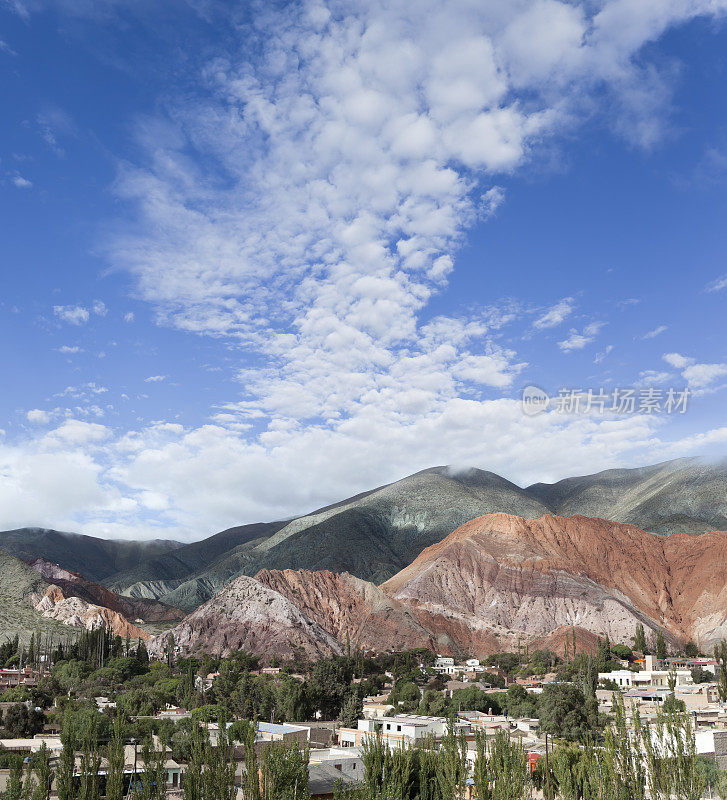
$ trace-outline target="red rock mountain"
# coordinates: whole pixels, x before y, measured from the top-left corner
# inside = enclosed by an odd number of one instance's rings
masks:
[[[77,597],[89,603],[103,607],[124,617],[129,621],[158,622],[168,622],[180,620],[184,615],[182,611],[157,601],[119,595],[92,581],[88,580],[79,574],[39,557],[29,562],[29,566],[37,572],[48,582],[61,588],[65,597]]]
[[[576,626],[581,642],[593,642],[593,635],[608,635],[612,641],[629,643],[639,622],[676,640],[694,639],[704,644],[727,636],[727,532],[664,536],[650,534],[634,526],[579,516],[567,517],[548,515],[532,520],[506,514],[492,514],[473,519],[421,553],[410,565],[379,587],[348,575],[325,571],[263,570],[253,579],[245,578],[245,592],[264,587],[268,604],[284,607],[289,617],[292,605],[304,620],[307,648],[315,649],[308,638],[318,630],[342,643],[348,637],[353,645],[377,650],[424,646],[440,652],[483,655],[501,649],[514,649],[516,642],[562,646],[564,632]],[[276,626],[264,605],[229,604],[226,589],[184,620],[196,619],[184,638],[188,646],[198,649],[244,641],[265,656],[265,636],[253,641],[255,629]],[[246,635],[236,635],[241,626]]]
[[[48,619],[52,619],[73,627],[83,627],[89,630],[102,628],[124,638],[149,640],[149,634],[142,629],[130,622],[122,615],[115,611],[103,606],[90,603],[76,595],[67,595],[62,587],[55,585],[50,585],[45,593],[34,605],[35,609]]]
[[[272,657],[289,658],[301,654],[309,658],[329,657],[342,652],[340,643],[316,622],[308,617],[294,604],[277,592],[250,577],[240,575],[213,598],[198,608],[172,629],[176,644],[182,652],[190,654],[204,651],[216,654],[225,654],[242,649],[258,654],[267,659]],[[151,640],[148,651],[152,654],[164,653],[169,636],[165,632]]]
[[[500,632],[523,632],[533,636],[544,636],[562,625],[574,624],[598,634],[608,634],[613,641],[629,641],[637,622],[663,628],[675,638],[711,641],[727,635],[727,532],[715,532],[697,535],[677,534],[667,537],[647,533],[634,526],[578,516],[568,518],[548,515],[532,521],[502,513],[475,518],[426,550],[409,566],[381,586],[390,597],[453,619],[466,620],[471,627],[486,626]]]

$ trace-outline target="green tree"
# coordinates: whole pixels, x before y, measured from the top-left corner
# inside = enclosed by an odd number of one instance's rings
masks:
[[[75,739],[74,718],[69,709],[65,711],[61,731],[61,739],[62,749],[59,761],[57,776],[57,788],[59,800],[74,800],[74,794],[73,779],[75,763]]]
[[[587,714],[586,699],[581,689],[571,684],[561,683],[553,683],[545,686],[538,702],[538,712],[541,728],[545,732],[566,740],[575,742],[584,740],[591,730],[591,723]]]
[[[338,720],[339,724],[343,727],[350,728],[356,728],[358,721],[362,715],[363,709],[363,703],[357,692],[351,690],[347,695],[342,705]]]
[[[663,635],[663,631],[659,630],[656,637],[656,657],[661,661],[665,660],[667,656],[667,647],[666,642]]]
[[[309,796],[308,787],[308,770],[309,752],[307,748],[301,749],[297,741],[286,742],[282,741],[270,743],[263,752],[261,769],[262,777],[262,800],[308,800]]]
[[[720,643],[715,645],[714,650],[714,658],[717,663],[716,675],[719,698],[722,703],[727,702],[727,642],[723,639]]]
[[[636,627],[636,632],[634,638],[634,650],[638,652],[645,653],[647,650],[646,638],[643,624],[638,623]]]
[[[114,719],[113,728],[113,734],[108,747],[108,765],[106,791],[106,800],[123,800],[123,783],[125,760],[125,749],[124,722],[121,713],[117,713]]]

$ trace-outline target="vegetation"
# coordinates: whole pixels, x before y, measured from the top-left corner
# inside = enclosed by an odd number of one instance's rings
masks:
[[[242,651],[225,658],[173,658],[151,662],[143,642],[125,641],[96,630],[48,648],[48,641],[32,637],[26,648],[15,637],[0,645],[0,660],[52,657],[52,667],[36,688],[17,687],[4,695],[12,704],[1,719],[8,736],[33,736],[47,720],[61,725],[63,753],[52,763],[45,748],[28,762],[6,753],[1,764],[11,771],[2,800],[45,800],[51,779],[60,800],[123,800],[162,800],[166,757],[187,762],[183,787],[184,800],[233,800],[238,782],[243,800],[307,800],[308,751],[294,743],[277,743],[255,750],[256,718],[300,722],[317,714],[346,727],[355,727],[365,696],[384,692],[396,713],[407,711],[451,718],[448,732],[438,744],[430,739],[417,748],[389,751],[379,739],[369,740],[364,748],[365,780],[354,786],[337,786],[338,800],[455,800],[471,787],[482,800],[520,800],[539,787],[548,800],[646,800],[696,800],[705,787],[727,796],[726,777],[695,753],[690,721],[681,702],[670,695],[654,723],[648,725],[634,712],[634,728],[627,727],[624,703],[616,692],[613,720],[599,713],[595,694],[598,676],[619,659],[633,660],[632,649],[601,640],[595,653],[575,652],[575,640],[569,640],[567,659],[548,649],[495,654],[488,659],[488,682],[508,682],[508,691],[495,693],[470,684],[445,694],[445,679],[431,670],[432,654],[416,651],[371,657],[348,649],[348,655],[310,663],[302,658],[280,665],[280,671],[261,673],[259,659]],[[458,710],[537,718],[550,739],[548,761],[541,757],[533,775],[523,750],[504,731],[488,739],[479,733],[468,743],[453,724]],[[140,768],[131,789],[124,775],[124,745],[133,738],[137,744]],[[169,704],[184,705],[192,716],[177,723],[154,718],[155,712]],[[541,695],[532,694],[514,679],[531,679],[555,670],[557,681],[544,684]],[[720,685],[727,688],[727,644],[716,648]],[[116,709],[99,714],[95,699],[101,695],[115,698]],[[239,746],[245,753],[245,769],[237,775],[232,752]],[[202,722],[218,722],[214,744]],[[98,773],[102,758],[107,766],[105,778]],[[210,672],[215,676],[210,686],[204,679]]]

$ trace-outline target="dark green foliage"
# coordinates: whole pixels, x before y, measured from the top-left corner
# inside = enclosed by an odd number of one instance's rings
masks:
[[[350,691],[344,700],[338,719],[340,726],[351,728],[355,728],[358,720],[362,715],[363,709],[363,703],[361,698],[358,693],[354,691]]]
[[[34,708],[29,709],[25,704],[18,704],[12,706],[6,710],[4,717],[4,726],[9,735],[14,738],[31,737],[40,732],[43,728],[45,717],[42,711],[39,711]]]
[[[599,724],[596,698],[586,699],[582,690],[574,685],[561,683],[554,683],[544,687],[538,703],[538,714],[542,730],[565,740],[576,742],[585,740],[589,734],[598,729]]]
[[[663,631],[659,630],[656,637],[656,656],[659,660],[663,661],[667,656],[667,647],[666,642],[663,635]]]

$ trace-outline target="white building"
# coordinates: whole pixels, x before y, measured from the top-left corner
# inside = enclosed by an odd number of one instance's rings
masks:
[[[434,662],[433,669],[437,672],[448,675],[454,675],[459,673],[459,668],[455,665],[454,658],[440,656],[438,655]]]
[[[669,681],[673,675],[676,680],[675,686],[693,686],[693,681],[690,670],[677,670],[673,671],[653,669],[647,669],[634,672],[627,670],[618,670],[598,673],[598,680],[611,680],[616,683],[619,688],[644,687],[659,688],[669,688]]]
[[[319,749],[312,749],[310,752],[309,763],[313,764],[320,763],[325,763],[330,764],[343,775],[358,781],[364,780],[365,774],[364,765],[361,759],[361,747],[339,747],[341,746]]]
[[[398,716],[358,720],[358,728],[341,728],[339,732],[339,740],[341,747],[359,747],[367,740],[380,735],[384,743],[393,749],[411,746],[430,737],[439,740],[446,734],[449,725],[447,718],[409,714],[403,714]],[[469,732],[471,728],[469,722],[458,721],[454,724],[456,732]]]

